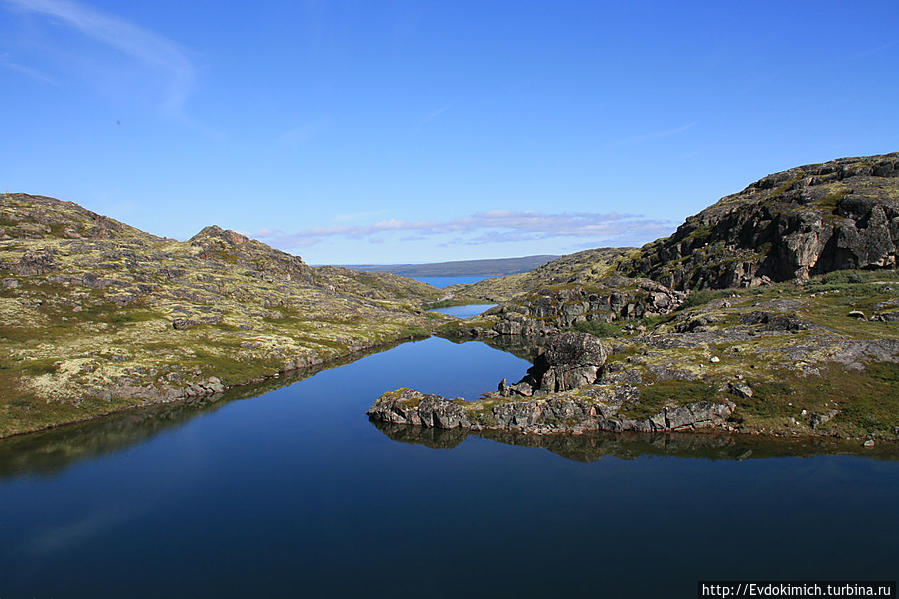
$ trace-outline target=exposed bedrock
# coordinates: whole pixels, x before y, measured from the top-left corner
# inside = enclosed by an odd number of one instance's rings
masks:
[[[605,323],[622,320],[633,320],[655,315],[667,314],[682,304],[686,295],[647,278],[632,278],[613,276],[591,285],[559,289],[541,288],[528,297],[518,298],[515,303],[504,304],[487,311],[487,315],[497,315],[501,318],[492,330],[500,335],[545,336],[557,334],[560,330],[591,321]]]
[[[895,268],[899,233],[899,203],[895,192],[899,175],[899,153],[877,156],[838,159],[824,164],[809,165],[770,175],[752,184],[739,193],[728,196],[684,222],[673,235],[644,246],[637,257],[621,264],[621,273],[642,273],[675,289],[751,287],[770,281],[806,280],[813,275],[843,269]]]
[[[607,352],[600,340],[592,335],[584,333],[567,333],[552,338],[546,346],[536,356],[534,364],[528,371],[527,381],[536,389],[549,392],[568,390],[595,384],[600,376],[607,357]]]
[[[607,388],[595,388],[579,396],[564,395],[545,398],[469,401],[458,398],[450,399],[405,388],[383,394],[366,413],[375,421],[442,429],[501,430],[516,430],[529,433],[546,434],[560,433],[577,434],[595,430],[652,432],[657,431],[677,431],[719,427],[726,427],[726,422],[735,407],[733,403],[696,402],[676,407],[665,407],[649,418],[639,419],[627,417],[627,407],[639,401],[639,392],[636,387],[621,385]]]
[[[506,385],[506,378],[501,381],[495,394],[485,394],[489,396],[508,397],[514,395],[529,397],[535,393],[565,391],[595,384],[600,378],[607,356],[607,351],[599,339],[592,335],[584,333],[567,333],[551,337],[545,345],[536,348],[533,360],[533,365],[522,380],[513,385]]]

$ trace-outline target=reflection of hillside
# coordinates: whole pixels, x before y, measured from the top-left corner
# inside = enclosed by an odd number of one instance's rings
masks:
[[[318,372],[342,366],[361,358],[362,353],[326,365],[285,374],[258,384],[241,387],[208,399],[137,408],[86,422],[68,425],[57,428],[0,440],[0,478],[20,475],[56,473],[74,462],[127,448],[147,440],[166,430],[173,429],[204,413],[210,413],[233,401],[255,397],[310,377]],[[378,352],[395,347],[399,343],[378,348]]]
[[[474,341],[480,342],[499,350],[509,353],[532,363],[536,349],[547,343],[547,338],[543,337],[529,337],[514,335],[503,335],[496,337],[481,337],[475,338],[451,336],[444,338],[454,343],[464,343]]]
[[[777,439],[746,435],[679,433],[617,433],[599,432],[580,435],[538,435],[504,431],[471,431],[463,429],[446,430],[372,421],[374,426],[394,441],[422,445],[435,449],[453,449],[471,435],[511,445],[543,448],[568,459],[584,462],[594,462],[607,455],[623,459],[633,459],[649,455],[720,460],[739,460],[756,458],[799,457],[851,454],[885,460],[899,460],[899,447],[885,445],[871,449],[864,449],[856,442],[848,442],[835,439]]]

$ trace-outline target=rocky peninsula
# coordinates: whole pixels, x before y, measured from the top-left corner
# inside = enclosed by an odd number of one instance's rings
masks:
[[[895,268],[899,237],[899,152],[805,166],[768,176],[686,220],[673,235],[638,248],[603,248],[572,254],[531,271],[447,289],[459,301],[491,301],[500,305],[459,325],[453,335],[484,339],[517,338],[531,345],[533,368],[516,384],[502,382],[480,402],[441,398],[405,389],[385,393],[369,410],[372,420],[425,427],[576,434],[594,430],[651,432],[708,429],[787,436],[828,436],[867,440],[899,440],[899,277]]]

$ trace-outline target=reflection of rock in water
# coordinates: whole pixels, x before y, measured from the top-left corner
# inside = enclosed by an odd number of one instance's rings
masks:
[[[371,420],[371,424],[392,440],[405,443],[422,445],[435,449],[453,449],[471,435],[515,446],[543,448],[568,459],[584,462],[592,462],[608,455],[622,459],[633,459],[649,455],[720,460],[740,460],[756,458],[789,457],[807,457],[823,455],[854,454],[886,460],[899,460],[899,449],[886,447],[877,452],[860,448],[857,443],[822,438],[804,439],[779,439],[756,436],[703,433],[616,433],[599,431],[576,435],[536,435],[504,430],[492,430],[474,431],[460,428],[450,429],[430,428]]]
[[[514,355],[522,359],[532,362],[537,351],[540,348],[547,342],[547,338],[541,337],[505,336],[477,338],[452,336],[448,336],[444,338],[455,343],[478,342],[484,343],[491,347]]]
[[[201,414],[212,412],[233,401],[255,397],[302,380],[322,371],[338,367],[356,360],[366,354],[357,354],[338,361],[302,370],[296,370],[254,385],[239,387],[222,394],[198,399],[133,409],[82,423],[77,423],[0,440],[0,478],[28,474],[52,474],[77,461],[112,452],[138,444],[166,430],[175,428]],[[381,352],[399,343],[377,349]]]
[[[392,440],[404,443],[422,445],[434,449],[453,449],[468,437],[469,431],[460,428],[452,429],[444,429],[428,428],[371,420],[374,426]]]

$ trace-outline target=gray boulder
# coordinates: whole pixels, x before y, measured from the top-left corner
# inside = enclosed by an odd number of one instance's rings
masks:
[[[595,384],[600,377],[607,357],[607,351],[598,338],[586,333],[566,333],[552,338],[542,351],[536,356],[533,367],[529,369],[525,381],[533,387],[548,392],[563,391]]]

